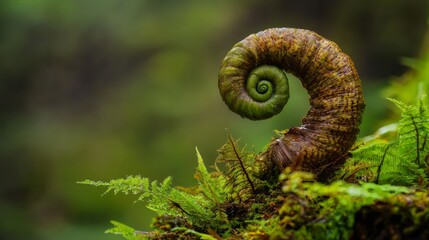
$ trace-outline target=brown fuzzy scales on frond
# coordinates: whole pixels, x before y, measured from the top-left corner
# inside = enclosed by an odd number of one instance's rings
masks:
[[[334,43],[309,30],[282,28],[273,28],[249,36],[235,45],[227,54],[221,66],[219,73],[219,87],[222,98],[231,110],[249,119],[263,119],[271,117],[281,111],[289,96],[287,83],[281,73],[269,73],[268,68],[275,67],[292,74],[299,78],[310,97],[310,110],[303,120],[301,126],[292,128],[284,134],[281,138],[274,140],[265,155],[276,163],[280,170],[289,166],[295,169],[308,171],[319,174],[325,170],[327,165],[338,160],[346,154],[353,144],[359,131],[360,120],[365,106],[359,77],[351,59]],[[259,77],[258,84],[248,83],[253,80],[255,74]],[[250,85],[255,85],[258,89],[254,90],[250,89]],[[268,98],[264,95],[267,91],[271,91]],[[255,92],[260,95],[254,97]]]

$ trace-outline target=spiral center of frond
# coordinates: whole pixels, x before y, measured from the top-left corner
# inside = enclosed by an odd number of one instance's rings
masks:
[[[254,101],[259,102],[267,102],[277,94],[283,94],[288,91],[288,80],[284,71],[277,67],[268,65],[264,65],[256,68],[252,71],[250,73],[247,80],[246,87],[248,94]],[[283,92],[284,93],[280,93],[279,90]]]
[[[257,83],[257,92],[261,94],[264,94],[268,92],[271,88],[271,82],[270,82],[267,80],[262,80]]]

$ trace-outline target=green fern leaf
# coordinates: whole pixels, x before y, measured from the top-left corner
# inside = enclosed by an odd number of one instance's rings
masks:
[[[138,234],[137,234],[136,230],[126,225],[116,221],[111,221],[112,225],[114,225],[115,226],[105,231],[105,233],[115,234],[120,235],[126,239],[129,240],[136,240],[149,239],[147,238],[142,236]]]
[[[347,162],[341,174],[343,175],[345,179],[352,177],[357,181],[363,181],[406,186],[420,184],[428,179],[429,173],[428,161],[429,157],[429,143],[427,143],[429,132],[429,112],[422,96],[414,105],[408,105],[394,99],[388,99],[392,102],[401,110],[401,118],[397,127],[397,138],[392,141],[385,140],[379,134],[379,138],[366,138],[371,140],[367,142],[352,152],[352,159]]]
[[[251,194],[255,193],[255,179],[253,178],[251,173],[255,170],[251,167],[255,166],[254,162],[256,158],[254,154],[247,152],[245,147],[241,148],[239,147],[238,140],[235,140],[229,133],[227,143],[222,146],[218,151],[218,156],[216,160],[217,163],[221,163],[225,165],[227,170],[225,176],[227,179],[228,185],[232,188],[231,191],[233,195],[233,199],[236,199],[240,201],[245,199],[251,196]]]
[[[204,163],[201,155],[197,149],[196,149],[198,164],[196,173],[195,178],[197,179],[202,190],[207,199],[214,200],[218,204],[225,201],[227,195],[226,180],[222,174],[218,171],[214,173],[209,173]]]

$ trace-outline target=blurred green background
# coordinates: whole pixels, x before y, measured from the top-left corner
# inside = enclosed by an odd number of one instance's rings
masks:
[[[196,166],[195,147],[198,147],[208,165],[212,164],[217,150],[226,140],[225,127],[256,153],[274,136],[273,130],[287,128],[298,124],[308,109],[307,96],[297,80],[292,79],[290,103],[280,115],[262,122],[254,122],[243,119],[228,110],[221,100],[217,88],[217,70],[226,52],[238,41],[250,34],[271,27],[293,27],[310,29],[334,41],[353,58],[363,83],[367,106],[360,135],[369,134],[382,124],[378,121],[388,114],[388,103],[379,92],[392,80],[408,70],[401,62],[402,57],[418,58],[427,28],[429,4],[426,0],[404,0],[354,1],[332,0],[316,1],[308,0],[292,1],[270,0],[211,1],[99,0],[74,1],[36,0],[1,0],[0,6],[0,239],[120,239],[103,233],[111,219],[121,221],[137,229],[148,230],[152,214],[141,202],[133,204],[135,197],[128,196],[101,195],[102,190],[75,183],[83,179],[106,180],[138,174],[158,181],[172,175],[176,185],[189,186],[195,184],[192,178]]]

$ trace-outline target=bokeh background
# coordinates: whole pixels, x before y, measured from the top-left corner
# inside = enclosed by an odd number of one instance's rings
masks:
[[[297,80],[292,79],[290,103],[280,115],[260,123],[243,119],[228,110],[221,100],[217,88],[217,70],[226,52],[238,41],[250,34],[271,27],[293,27],[310,29],[334,41],[353,58],[363,83],[367,106],[360,135],[368,135],[380,126],[381,121],[389,112],[388,103],[380,92],[386,86],[408,70],[401,62],[402,57],[418,58],[422,51],[424,35],[428,28],[428,0],[381,0],[377,1],[311,0],[288,1],[276,0],[203,1],[107,0],[64,1],[46,0],[1,0],[0,5],[0,239],[120,239],[103,233],[112,219],[123,222],[137,229],[148,230],[153,214],[131,196],[101,195],[103,190],[75,183],[83,179],[106,180],[139,174],[156,181],[172,175],[175,185],[188,186],[195,184],[192,177],[196,168],[195,146],[199,149],[209,166],[216,157],[216,151],[226,140],[226,129],[257,153],[274,135],[273,130],[287,128],[298,124],[308,109],[308,97]]]

